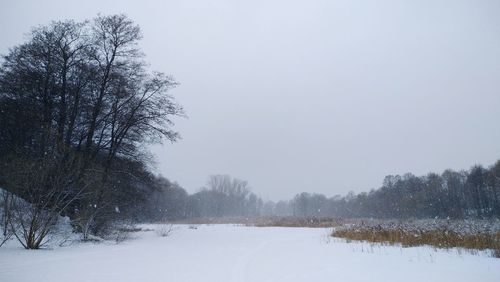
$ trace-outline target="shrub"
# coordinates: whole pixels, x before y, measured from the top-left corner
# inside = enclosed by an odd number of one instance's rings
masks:
[[[170,235],[172,233],[173,229],[173,224],[160,224],[155,230],[157,235],[161,236],[162,237],[166,237]]]

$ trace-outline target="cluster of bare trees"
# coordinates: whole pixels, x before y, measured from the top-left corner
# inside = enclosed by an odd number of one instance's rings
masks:
[[[3,59],[0,66],[0,186],[23,199],[22,203],[12,202],[10,220],[15,237],[27,248],[39,248],[58,214],[69,215],[86,239],[89,234],[101,232],[111,219],[123,214],[141,199],[146,202],[151,190],[152,175],[147,171],[148,154],[143,147],[145,143],[166,140],[174,141],[178,139],[177,133],[171,129],[173,116],[183,116],[183,109],[166,92],[176,84],[171,77],[147,69],[143,55],[138,48],[138,43],[141,38],[140,28],[124,15],[99,16],[90,21],[79,22],[69,21],[54,22],[49,25],[34,28],[25,43],[14,47]]]
[[[227,175],[214,175],[209,178],[206,186],[196,193],[191,196],[188,203],[188,216],[193,217],[207,216],[212,217],[235,216],[258,216],[263,205],[263,201],[251,191],[247,182]]]
[[[385,177],[382,186],[378,189],[358,194],[350,193],[345,197],[337,196],[330,198],[320,194],[301,193],[289,202],[288,214],[303,217],[362,217],[385,218],[466,218],[500,218],[500,160],[491,167],[474,166],[469,171],[460,171],[446,170],[441,175],[433,173],[420,177],[410,174],[391,176]]]
[[[147,219],[160,220],[170,220],[190,218],[223,217],[236,217],[249,216],[254,217],[260,215],[263,207],[263,201],[252,192],[247,182],[227,175],[212,175],[207,182],[207,185],[194,194],[189,195],[182,187],[163,178],[158,178],[156,182],[156,188],[154,194],[150,201]]]

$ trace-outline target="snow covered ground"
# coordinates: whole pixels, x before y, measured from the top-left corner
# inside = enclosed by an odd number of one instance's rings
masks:
[[[135,238],[119,244],[105,243],[79,243],[75,245],[47,250],[27,251],[12,242],[0,249],[0,282],[26,281],[49,282],[70,281],[101,281],[106,282],[121,281],[202,281],[206,282],[239,281],[284,281],[288,282],[301,281],[342,281],[406,281],[500,281],[500,259],[482,255],[460,254],[455,250],[436,250],[426,247],[409,248],[372,246],[366,243],[346,243],[341,240],[328,237],[329,229],[265,227],[249,227],[229,225],[202,225],[190,230],[187,225],[177,225],[169,237],[161,237],[154,231],[134,233]],[[156,228],[152,225],[146,228]]]

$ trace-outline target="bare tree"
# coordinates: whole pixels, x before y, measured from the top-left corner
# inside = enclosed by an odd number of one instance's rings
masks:
[[[9,223],[14,235],[23,246],[28,249],[37,249],[47,242],[48,236],[54,229],[61,214],[75,201],[83,195],[86,185],[77,185],[79,178],[79,172],[78,168],[81,164],[80,158],[64,153],[49,155],[42,159],[33,161],[33,160],[17,158],[8,163],[7,186],[20,197],[12,197],[10,205],[11,213]]]
[[[12,210],[11,208],[13,200],[13,194],[8,191],[0,189],[1,198],[1,204],[0,208],[1,216],[1,226],[0,247],[13,236],[12,231],[10,227],[10,223],[12,215]]]

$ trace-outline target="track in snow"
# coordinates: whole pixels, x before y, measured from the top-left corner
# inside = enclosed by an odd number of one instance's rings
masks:
[[[227,225],[203,225],[196,229],[189,229],[184,225],[179,225],[169,238],[160,237],[153,232],[136,233],[137,238],[120,244],[81,244],[50,250],[26,251],[13,244],[0,249],[0,281],[48,281],[52,282],[67,281],[83,282],[98,281],[109,282],[146,281],[190,281],[219,282],[312,281],[316,282],[327,281],[419,281],[500,281],[500,260],[482,255],[459,254],[455,251],[434,250],[427,247],[408,248],[372,246],[366,243],[345,243],[340,240],[327,240],[328,229],[262,227],[250,227]]]

